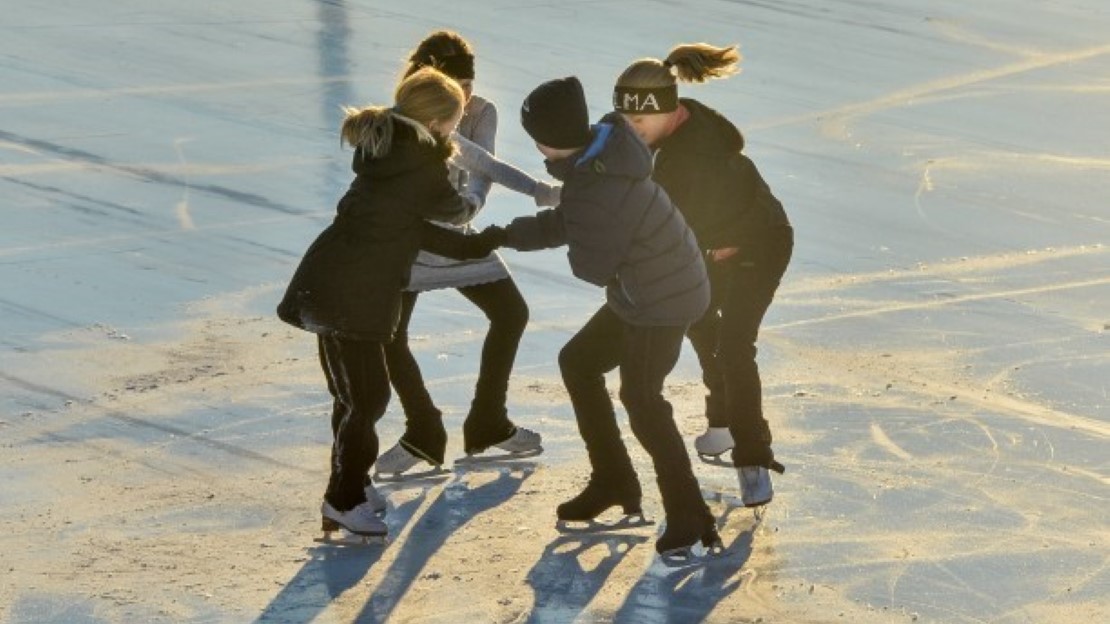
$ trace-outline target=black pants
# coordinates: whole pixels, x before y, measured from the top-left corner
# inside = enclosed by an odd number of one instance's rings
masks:
[[[331,456],[331,473],[324,498],[339,511],[345,511],[365,502],[364,486],[369,468],[377,459],[379,447],[375,424],[385,412],[390,398],[389,374],[385,362],[382,343],[369,341],[353,341],[318,335],[318,350],[321,363],[333,401],[332,419],[333,441]]]
[[[627,412],[633,434],[652,458],[666,509],[685,509],[702,516],[709,513],[700,493],[683,440],[673,419],[672,405],[662,395],[664,381],[679,358],[685,327],[649,327],[632,325],[622,320],[607,306],[600,309],[562,349],[559,356],[560,369],[574,409],[579,431],[585,443],[592,470],[592,480],[616,485],[635,476],[630,457],[621,438],[612,401],[605,386],[604,374],[619,366],[621,385],[619,397]]]
[[[711,427],[728,427],[736,444],[731,454],[734,466],[770,466],[774,459],[770,427],[762,413],[762,386],[756,359],[758,330],[789,263],[793,248],[793,229],[784,227],[775,231],[759,247],[720,262],[707,261],[712,291],[711,308],[700,321],[691,326],[687,333],[696,352],[703,372],[703,380],[709,392],[706,400],[707,416]]]
[[[528,320],[528,308],[513,279],[507,278],[498,281],[457,289],[461,294],[484,312],[490,324],[483,346],[478,377],[470,410],[464,424],[464,448],[469,451],[483,449],[512,435],[514,426],[507,414],[506,404],[509,379],[521,338]],[[446,435],[442,421],[442,414],[429,395],[420,370],[408,344],[408,327],[418,296],[417,292],[404,292],[402,298],[401,318],[393,342],[384,347],[393,385],[406,415],[406,431],[402,439],[439,462],[443,462],[446,446]]]

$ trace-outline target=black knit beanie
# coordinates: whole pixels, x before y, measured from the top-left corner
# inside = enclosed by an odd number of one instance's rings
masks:
[[[528,134],[538,143],[552,148],[563,149],[579,148],[588,144],[590,140],[590,133],[588,112],[582,85],[575,76],[545,82],[532,91],[525,100],[521,108],[521,123]]]

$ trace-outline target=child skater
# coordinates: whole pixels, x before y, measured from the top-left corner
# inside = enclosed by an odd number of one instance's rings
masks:
[[[708,313],[687,331],[699,359],[708,393],[706,404],[708,430],[694,441],[699,455],[716,457],[732,449],[731,464],[736,468],[744,505],[755,507],[772,501],[773,489],[768,469],[783,473],[783,467],[773,458],[771,429],[762,412],[761,382],[756,361],[758,330],[792,255],[793,231],[784,209],[748,157],[743,154],[744,140],[737,128],[719,113],[695,100],[678,97],[676,80],[698,83],[736,73],[740,56],[735,46],[720,48],[704,44],[676,46],[663,61],[650,58],[634,61],[617,79],[613,94],[614,106],[655,153],[653,179],[667,192],[693,230],[706,257],[713,297]]]
[[[523,126],[546,159],[547,171],[563,182],[562,199],[558,207],[513,220],[502,232],[493,225],[477,237],[523,251],[567,245],[572,272],[581,279],[606,288],[606,303],[560,351],[559,364],[591,466],[591,476],[583,492],[556,508],[560,521],[590,521],[609,508],[619,505],[628,516],[641,514],[641,489],[626,447],[623,443],[603,375],[619,367],[621,382],[620,395],[634,434],[652,458],[666,516],[666,528],[655,547],[665,557],[689,558],[691,546],[699,542],[712,550],[721,547],[714,519],[701,495],[686,449],[672,417],[672,407],[661,393],[665,378],[677,362],[686,328],[705,313],[710,296],[704,263],[692,232],[662,190],[651,179],[651,153],[617,114],[609,114],[591,129],[581,84],[574,76],[542,84],[525,99],[521,113]]]
[[[425,68],[404,79],[396,89],[393,108],[348,109],[341,130],[342,141],[355,148],[352,167],[356,177],[338,204],[336,219],[312,243],[297,269],[277,310],[280,319],[317,335],[319,355],[333,400],[331,470],[321,509],[323,529],[327,532],[341,527],[361,536],[385,536],[387,527],[375,513],[385,507],[365,476],[379,454],[375,423],[384,413],[391,395],[384,350],[398,327],[402,293],[421,242],[421,224],[424,219],[461,223],[469,221],[478,208],[459,194],[448,178],[447,160],[453,152],[448,138],[463,115],[465,96],[458,83],[435,69]]]
[[[424,251],[418,255],[408,286],[402,294],[401,316],[393,342],[384,347],[391,380],[406,417],[406,429],[399,442],[382,455],[376,467],[378,474],[401,475],[423,461],[436,467],[444,463],[447,438],[440,411],[432,401],[408,342],[408,326],[420,292],[452,287],[484,312],[490,324],[483,346],[473,401],[463,425],[464,452],[474,456],[494,446],[511,456],[530,455],[542,451],[540,434],[513,424],[506,408],[509,377],[528,317],[528,308],[501,258],[495,253],[467,261],[456,261]],[[424,67],[435,67],[458,82],[468,98],[455,139],[460,149],[451,172],[451,179],[456,188],[474,198],[481,208],[494,181],[534,197],[538,205],[552,205],[558,201],[558,188],[537,181],[521,171],[492,158],[498,121],[494,103],[473,94],[474,54],[470,45],[457,32],[437,31],[425,38],[411,54],[405,75],[410,75]]]

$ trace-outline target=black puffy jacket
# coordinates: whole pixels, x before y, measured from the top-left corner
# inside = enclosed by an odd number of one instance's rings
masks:
[[[401,291],[407,284],[414,259],[420,247],[421,225],[426,218],[454,224],[468,222],[476,208],[461,197],[448,180],[447,159],[451,152],[450,145],[395,117],[393,140],[389,154],[379,158],[365,158],[362,147],[356,146],[352,167],[357,176],[338,204],[336,218],[311,244],[298,267],[277,310],[281,320],[311,332],[354,340],[391,341],[399,318]]]
[[[693,234],[662,188],[651,180],[652,160],[650,149],[629,129],[620,114],[608,114],[593,128],[591,144],[568,158],[547,162],[549,172],[564,183],[559,206],[514,220],[506,227],[507,247],[523,250],[568,246],[568,260],[575,277],[606,288],[607,304],[624,320],[632,324],[652,326],[683,326],[698,320],[709,306],[709,285],[703,260]]]
[[[745,141],[735,126],[719,113],[695,100],[683,98],[679,101],[690,113],[689,118],[657,146],[653,177],[666,191],[687,220],[703,250],[738,247],[742,257],[752,253],[768,239],[768,230],[789,226],[789,220],[780,202],[776,199],[751,160],[741,153]]]

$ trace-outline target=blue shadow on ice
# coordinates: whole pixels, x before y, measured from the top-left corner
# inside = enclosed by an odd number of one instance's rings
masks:
[[[532,612],[527,622],[533,624],[570,622],[575,621],[585,608],[602,589],[611,573],[633,548],[649,540],[649,536],[625,533],[606,533],[602,534],[561,536],[550,543],[528,574],[527,579],[535,595]],[[608,553],[601,562],[590,570],[583,569],[580,559],[580,555],[598,546],[606,547]]]
[[[500,505],[513,496],[535,469],[534,462],[514,462],[510,464],[492,465],[484,469],[478,467],[460,471],[420,516],[411,530],[411,538],[404,541],[399,552],[361,612],[354,622],[387,622],[393,611],[434,555],[455,531],[469,522],[476,516]],[[483,471],[496,470],[498,474],[496,478],[471,489],[459,476]],[[396,535],[391,525],[390,531]]]
[[[387,546],[370,544],[366,545],[342,546],[323,545],[310,549],[310,558],[301,569],[283,588],[259,616],[256,622],[301,622],[310,621],[325,610],[333,600],[360,582],[381,558]],[[397,534],[421,505],[427,493],[427,489],[422,495],[400,506],[390,509],[387,519],[391,534]]]
[[[667,567],[656,557],[633,588],[612,619],[615,623],[659,624],[688,624],[704,621],[721,602],[741,586],[740,571],[751,556],[753,535],[758,526],[757,521],[739,533],[730,541],[726,541],[725,553],[700,563],[680,568]],[[727,507],[718,520],[718,529],[724,529],[734,511],[747,512],[746,508],[726,501]]]

